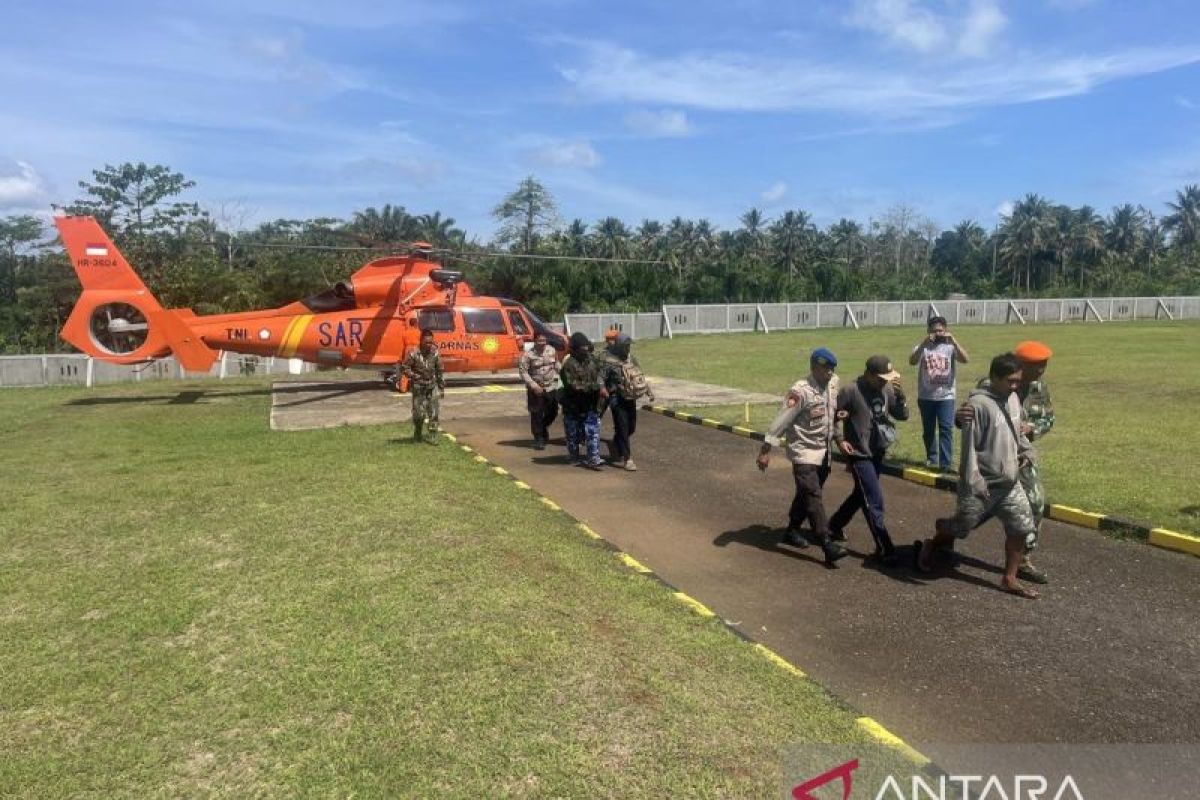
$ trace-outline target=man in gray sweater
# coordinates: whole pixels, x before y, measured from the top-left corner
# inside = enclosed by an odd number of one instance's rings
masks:
[[[936,520],[934,537],[922,543],[918,556],[918,570],[929,571],[934,551],[952,546],[954,539],[965,538],[986,516],[995,516],[1003,525],[1005,533],[1005,573],[1000,583],[1004,590],[1028,599],[1037,598],[1036,591],[1019,583],[1018,571],[1025,549],[1026,538],[1036,531],[1035,518],[1027,495],[1019,480],[1022,466],[1033,458],[1033,449],[1020,427],[1020,419],[1013,420],[1009,399],[1021,384],[1022,365],[1013,354],[1007,353],[993,358],[989,372],[989,387],[972,390],[967,401],[973,412],[972,419],[963,426],[956,515]]]

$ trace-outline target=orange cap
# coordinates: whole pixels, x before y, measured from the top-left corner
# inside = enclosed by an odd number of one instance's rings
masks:
[[[605,341],[615,341],[619,337],[620,331],[615,328],[611,328],[605,332]]]
[[[1028,340],[1018,343],[1013,352],[1021,361],[1032,363],[1047,361],[1052,357],[1052,351],[1046,344],[1036,341]]]

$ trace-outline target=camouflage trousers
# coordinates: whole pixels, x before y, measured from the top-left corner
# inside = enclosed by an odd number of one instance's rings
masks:
[[[993,516],[1000,521],[1007,537],[1020,537],[1024,542],[1027,550],[1031,549],[1037,538],[1037,522],[1025,488],[1019,480],[1006,494],[984,499],[968,491],[959,493],[956,513],[950,522],[956,538],[966,538],[970,532]]]
[[[431,433],[437,432],[439,428],[440,399],[436,387],[420,387],[413,385],[412,390],[412,416],[414,424],[422,421],[427,427],[427,431]]]
[[[1020,483],[1028,498],[1034,523],[1034,530],[1032,536],[1026,538],[1026,552],[1031,551],[1036,548],[1044,513],[1046,497],[1038,466],[1031,463],[1022,467],[1020,474]]]
[[[569,455],[572,460],[580,459],[581,445],[585,449],[587,462],[594,464],[600,462],[599,450],[600,446],[600,418],[598,413],[593,410],[582,414],[576,413],[564,412],[564,425],[566,442]]]

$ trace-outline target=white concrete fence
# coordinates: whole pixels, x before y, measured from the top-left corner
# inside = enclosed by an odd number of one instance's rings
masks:
[[[614,327],[637,339],[668,338],[684,334],[742,332],[824,328],[923,325],[931,315],[945,316],[950,324],[1017,324],[1075,322],[1100,323],[1137,320],[1200,320],[1200,297],[1143,297],[1139,298],[1099,298],[875,302],[694,305],[664,305],[660,311],[633,313],[567,314],[564,325],[566,333],[581,331],[593,339],[601,339],[605,331]],[[224,352],[208,373],[185,373],[172,357],[138,365],[117,365],[74,354],[0,356],[0,387],[97,384],[200,377],[222,378],[258,374],[298,374],[315,370],[315,366],[295,359],[249,356]]]
[[[1019,324],[1046,323],[1200,319],[1200,297],[1129,297],[1008,300],[880,301],[702,305],[664,305],[660,312],[568,314],[564,322],[568,333],[579,331],[596,340],[607,330],[616,328],[636,339],[671,338],[676,335],[702,333],[761,332],[795,329],[924,325],[930,316],[943,315],[950,324]]]
[[[260,374],[298,374],[311,371],[316,367],[297,359],[281,359],[222,352],[219,359],[208,372],[185,372],[174,358],[157,359],[144,364],[132,365],[111,364],[80,354],[55,354],[0,356],[0,387],[63,385],[93,386],[99,384],[130,382],[148,380],[208,377],[221,378]]]

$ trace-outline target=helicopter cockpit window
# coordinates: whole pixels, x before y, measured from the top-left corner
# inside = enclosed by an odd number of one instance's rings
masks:
[[[437,332],[450,331],[455,329],[453,309],[419,309],[418,314],[418,329],[423,330],[429,330]]]
[[[356,305],[353,293],[338,287],[334,287],[302,299],[302,303],[311,311],[317,313],[327,313],[354,309]]]
[[[529,331],[528,326],[519,311],[512,309],[508,309],[508,318],[514,334],[520,336],[529,336]]]
[[[462,315],[466,332],[478,334],[504,334],[508,332],[501,312],[497,309],[478,309],[460,308]]]

